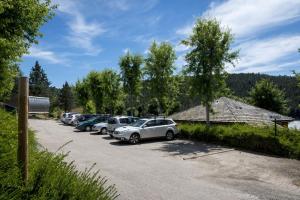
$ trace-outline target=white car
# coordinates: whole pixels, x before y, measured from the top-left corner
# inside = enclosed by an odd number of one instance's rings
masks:
[[[157,119],[141,119],[137,121],[129,126],[125,126],[117,128],[113,133],[113,137],[116,139],[123,141],[128,141],[132,144],[135,144],[139,142],[143,139],[154,138],[164,137],[168,140],[172,140],[178,133],[177,126],[176,128],[176,123],[171,119],[159,118],[155,118]]]
[[[62,121],[60,122],[64,122],[62,123],[67,124],[67,122],[71,117],[73,114],[78,114],[73,112],[69,112],[67,113],[63,113],[60,120]]]
[[[108,119],[108,125],[107,130],[110,136],[113,137],[113,133],[115,130],[115,129],[119,127],[128,125],[133,123],[139,119],[137,117],[127,116],[115,116],[117,117],[112,117]]]
[[[93,126],[92,129],[94,131],[100,132],[102,134],[107,134],[107,130],[108,124],[107,122],[100,122],[102,123],[98,123]]]
[[[65,122],[66,124],[75,126],[75,122],[78,117],[82,115],[77,113],[75,114],[73,114],[69,115],[69,117],[65,119]]]

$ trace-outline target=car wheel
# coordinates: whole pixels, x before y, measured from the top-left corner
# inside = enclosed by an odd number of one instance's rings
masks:
[[[107,134],[107,128],[102,128],[100,132],[102,134]]]
[[[140,139],[140,138],[139,134],[135,133],[133,133],[130,137],[129,141],[131,144],[135,144],[139,143]]]
[[[171,131],[167,131],[166,135],[166,139],[169,140],[173,140],[174,138],[174,133]]]
[[[91,131],[91,127],[90,126],[86,126],[85,131]]]

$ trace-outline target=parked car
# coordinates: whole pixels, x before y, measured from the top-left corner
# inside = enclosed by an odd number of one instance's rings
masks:
[[[131,124],[138,120],[138,118],[137,117],[127,116],[115,116],[117,117],[113,117],[108,119],[108,123],[107,130],[110,136],[113,137],[113,133],[116,128],[127,125]]]
[[[75,120],[80,116],[82,115],[77,113],[76,114],[72,114],[68,116],[65,120],[65,123],[69,125],[75,125]]]
[[[78,113],[72,112],[66,112],[68,113],[63,113],[60,120],[61,120],[62,123],[66,124],[67,122],[67,118],[70,118],[72,116],[70,115],[76,114]]]
[[[82,122],[78,122],[80,123],[76,126],[76,130],[77,129],[81,131],[92,131],[92,127],[96,124],[102,122],[107,121],[108,117],[109,116],[102,115],[104,116],[100,116],[94,117]]]
[[[99,123],[98,123],[93,126],[92,129],[93,130],[101,133],[102,134],[107,134],[107,129],[108,125],[107,121]]]
[[[176,128],[176,123],[171,119],[159,118],[155,118],[157,119],[141,119],[137,121],[129,126],[125,126],[117,128],[113,133],[113,137],[119,140],[124,141],[128,141],[132,144],[135,144],[139,142],[143,139],[154,138],[164,137],[168,140],[172,140],[178,133],[177,126]]]
[[[81,115],[75,119],[75,123],[74,121],[75,126],[76,126],[81,122],[85,121],[94,117],[96,117],[100,115],[92,114],[83,114]]]

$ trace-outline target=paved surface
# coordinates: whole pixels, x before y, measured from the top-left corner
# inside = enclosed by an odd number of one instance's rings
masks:
[[[79,170],[83,170],[96,163],[95,170],[100,169],[102,175],[107,177],[110,183],[115,183],[119,193],[119,199],[130,199],[134,200],[147,199],[168,199],[172,200],[203,199],[217,200],[254,199],[266,199],[279,200],[300,199],[300,161],[271,157],[233,150],[228,148],[182,140],[167,141],[161,140],[155,140],[144,142],[138,145],[130,145],[116,141],[105,135],[95,135],[85,132],[75,132],[73,127],[63,125],[58,122],[50,120],[30,120],[30,125],[36,132],[39,143],[50,151],[54,152],[65,143],[72,140],[72,142],[61,149],[65,152],[69,152],[68,162],[74,160]]]

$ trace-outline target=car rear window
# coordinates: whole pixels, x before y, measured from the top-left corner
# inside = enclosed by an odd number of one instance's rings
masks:
[[[115,118],[109,118],[108,120],[108,124],[116,124],[117,122]]]
[[[121,124],[129,124],[129,119],[127,118],[120,118],[119,120]]]

